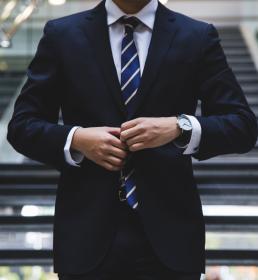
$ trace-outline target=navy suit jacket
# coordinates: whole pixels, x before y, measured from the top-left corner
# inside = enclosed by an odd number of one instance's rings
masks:
[[[198,100],[201,101],[202,115],[197,117],[202,127],[202,134],[198,153],[193,156],[199,160],[204,160],[222,154],[247,152],[255,145],[257,134],[257,126],[256,117],[250,109],[242,90],[226,60],[216,28],[211,24],[196,20],[171,10],[159,3],[156,15],[152,37],[144,70],[132,114],[127,116],[114,63],[112,58],[104,0],[93,9],[58,19],[49,21],[46,25],[35,56],[28,67],[28,78],[16,101],[13,115],[8,128],[8,140],[17,151],[35,160],[48,164],[61,171],[56,198],[54,226],[54,271],[66,273],[83,273],[96,267],[107,251],[116,229],[119,171],[111,172],[84,157],[80,167],[69,166],[64,159],[64,147],[68,133],[75,124],[83,127],[104,126],[120,127],[124,121],[139,117],[166,117],[182,113],[195,115]],[[151,244],[163,263],[173,269],[177,270],[205,272],[205,227],[200,199],[193,174],[191,155],[185,155],[172,141],[165,145],[135,152],[133,156],[139,204],[138,211]],[[64,125],[57,124],[60,107],[62,111]]]

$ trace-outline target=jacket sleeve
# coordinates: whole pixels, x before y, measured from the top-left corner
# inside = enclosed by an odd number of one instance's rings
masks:
[[[201,54],[198,74],[199,96],[201,103],[201,116],[197,116],[198,121],[200,122],[202,133],[198,152],[192,156],[199,160],[204,160],[219,155],[233,153],[243,153],[247,152],[253,148],[257,139],[257,122],[256,117],[250,108],[243,92],[232,70],[228,65],[227,60],[220,43],[221,40],[216,29],[212,24],[208,24],[204,37],[203,48]]]
[[[10,144],[20,153],[30,158],[52,166],[57,169],[60,170],[65,162],[63,149],[69,132],[73,126],[71,125],[62,125],[58,124],[59,113],[62,95],[62,80],[60,67],[53,43],[54,30],[51,21],[45,25],[43,35],[40,41],[35,55],[27,69],[27,79],[15,103],[13,115],[8,125],[8,129],[7,138]]]

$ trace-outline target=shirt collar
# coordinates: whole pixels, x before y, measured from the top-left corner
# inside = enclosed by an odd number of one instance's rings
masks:
[[[134,16],[137,17],[140,21],[152,30],[153,28],[155,17],[155,13],[157,9],[158,5],[158,0],[150,0],[150,2],[142,8],[139,12],[134,14],[130,14],[130,16]],[[111,0],[106,0],[105,2],[105,6],[107,13],[107,25],[111,25],[116,22],[119,18],[125,15],[129,15],[124,12]]]

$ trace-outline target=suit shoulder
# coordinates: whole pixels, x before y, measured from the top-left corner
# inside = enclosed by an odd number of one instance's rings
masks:
[[[199,32],[203,33],[210,25],[210,23],[188,16],[184,14],[167,8],[167,9],[172,16],[175,17],[176,21],[182,28],[191,32]]]
[[[202,42],[204,37],[208,33],[212,32],[218,37],[220,36],[218,31],[216,27],[211,23],[188,16],[179,12],[174,11],[167,8],[167,9],[171,15],[175,20],[175,24],[178,26],[183,38],[187,38],[196,41]]]
[[[194,18],[178,12],[173,12],[178,22],[182,24],[185,28],[187,28],[191,30],[198,30],[202,32],[203,31],[207,29],[210,24],[210,23],[200,20]]]

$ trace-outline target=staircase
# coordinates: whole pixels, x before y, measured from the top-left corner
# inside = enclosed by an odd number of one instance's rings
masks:
[[[221,38],[222,38],[222,42],[221,42],[228,60],[229,65],[233,70],[235,74],[237,79],[241,85],[244,92],[252,108],[258,117],[258,97],[257,99],[258,91],[258,74],[250,55],[247,47],[244,41],[241,33],[238,28],[226,28],[218,30]]]
[[[240,29],[237,27],[228,27],[226,28],[218,28],[219,34],[221,38],[221,43],[227,57],[228,62],[234,73],[244,92],[251,107],[258,119],[258,73],[253,62],[247,46],[241,33]],[[258,160],[258,142],[256,148],[244,156],[237,156],[241,158],[244,157],[252,157]]]
[[[199,192],[201,196],[202,204],[212,206],[220,205],[225,206],[248,206],[250,207],[258,205],[258,143],[256,143],[256,147],[247,154],[222,155],[205,161],[199,162],[193,158],[194,170],[197,181]],[[258,246],[253,244],[258,244],[257,232],[258,230],[258,218],[251,213],[247,216],[240,212],[239,216],[208,216],[206,219],[207,222],[206,227],[207,232],[233,232],[243,236],[247,234],[253,235],[253,239],[254,243],[242,250],[237,249],[242,247],[241,240],[235,244],[235,248],[228,250],[223,249],[222,245],[220,249],[207,251],[208,263],[212,265],[216,264],[239,265],[253,265],[258,266]],[[221,44],[227,57],[227,60],[243,90],[252,109],[258,118],[258,74],[240,30],[238,27],[219,27],[218,30],[221,40]],[[221,253],[226,258],[230,255],[229,259],[224,260],[219,257]],[[208,259],[211,254],[215,258]]]
[[[247,46],[241,33],[240,29],[237,27],[217,27],[218,32],[221,39],[221,44],[223,48],[226,55],[229,66],[231,67],[235,75],[243,90],[252,109],[256,115],[258,120],[258,73],[253,62]],[[249,158],[252,157],[257,159],[258,153],[258,142],[255,149],[245,155],[236,155],[240,160],[247,157]],[[196,113],[200,116],[200,106],[199,106]],[[232,154],[227,156],[223,156],[222,158],[227,157],[232,157]]]
[[[16,165],[0,164],[0,249],[0,263],[5,264],[52,265],[51,243],[52,239],[52,228],[56,187],[59,174],[58,172],[46,166],[27,161],[26,164]],[[205,161],[199,162],[193,158],[194,170],[203,206],[233,205],[244,206],[258,206],[258,144],[255,149],[247,154],[239,154],[221,156]],[[241,85],[252,108],[258,117],[258,75],[240,31],[237,27],[219,27],[218,29],[228,61]],[[258,241],[257,237],[247,242],[246,248],[236,241],[236,247],[227,248],[223,242],[214,246],[208,237],[207,256],[207,265],[258,265]],[[258,228],[258,217],[250,214],[246,216],[240,215],[235,216],[229,215],[209,215],[205,215],[207,234],[226,234],[232,232],[242,235],[253,234],[257,236]],[[30,231],[38,233],[42,244],[39,250],[35,250],[36,242],[25,245],[25,233]],[[38,205],[42,211],[37,215],[32,217],[21,215],[24,205]],[[3,242],[1,236],[5,233],[9,233],[19,239],[18,243]],[[6,89],[9,86],[7,78]]]
[[[218,204],[227,205],[258,205],[258,143],[256,143],[256,147],[248,153],[244,154],[223,155],[205,161],[199,162],[193,159],[195,175],[202,173],[202,176],[199,176],[198,184],[203,204],[214,205]],[[258,118],[258,74],[241,33],[239,27],[225,27],[218,29],[221,40],[221,44],[227,57],[227,60],[243,90],[252,109]]]
[[[0,60],[0,120],[5,110],[10,102],[12,98],[15,94],[18,88],[21,84],[25,75],[25,70],[31,58],[29,57],[6,57],[2,60]]]
[[[21,83],[24,76],[24,72],[17,72],[7,71],[1,72],[0,70],[0,120],[2,116],[4,111],[7,107],[15,93],[18,87]]]

